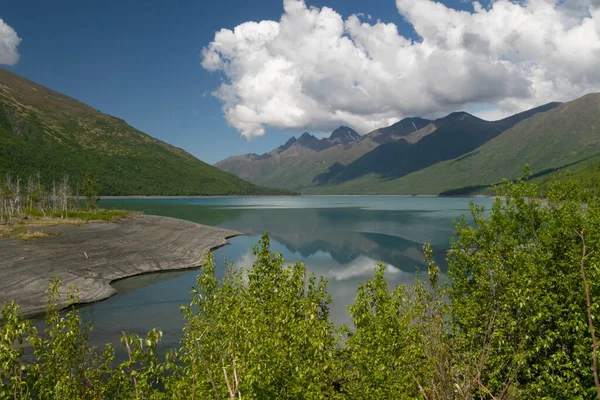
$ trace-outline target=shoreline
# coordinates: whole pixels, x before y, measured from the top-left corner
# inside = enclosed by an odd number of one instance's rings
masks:
[[[184,199],[209,199],[232,198],[262,198],[285,197],[361,197],[396,197],[409,198],[411,197],[420,198],[494,198],[498,196],[492,195],[425,195],[381,194],[300,194],[292,196],[288,195],[255,195],[233,196],[148,196],[137,195],[125,196],[98,196],[102,200],[139,200]]]
[[[63,308],[68,305],[67,292],[69,286],[76,286],[79,293],[77,305],[97,302],[118,294],[112,283],[135,276],[170,271],[190,270],[201,267],[205,253],[229,244],[228,239],[244,234],[240,232],[212,227],[174,218],[137,214],[115,222],[91,223],[79,226],[63,225],[44,227],[43,231],[59,233],[45,238],[28,241],[13,239],[0,239],[0,252],[4,255],[0,261],[0,303],[14,300],[20,307],[20,312],[27,317],[43,314],[46,309],[46,286],[53,276],[61,279],[59,308]]]
[[[221,198],[259,198],[268,197],[266,198],[275,197],[299,197],[302,195],[241,195],[237,196],[223,195],[208,196],[204,195],[192,196],[178,196],[156,195],[136,195],[114,196],[110,196],[97,196],[102,200],[111,200],[134,199],[197,199],[212,198],[216,199]]]

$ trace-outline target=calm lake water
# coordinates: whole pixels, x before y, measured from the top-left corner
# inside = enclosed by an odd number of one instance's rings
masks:
[[[387,265],[387,278],[391,285],[414,282],[416,266],[423,269],[422,243],[431,241],[435,256],[444,274],[447,268],[444,259],[453,231],[452,221],[469,212],[469,201],[490,207],[491,199],[378,196],[316,196],[312,197],[267,197],[183,199],[101,200],[102,207],[144,211],[148,214],[176,217],[203,224],[227,228],[243,232],[248,235],[230,239],[231,244],[215,251],[215,260],[219,271],[223,273],[226,260],[239,267],[250,267],[253,261],[252,248],[265,230],[271,234],[272,249],[281,253],[287,262],[302,261],[311,272],[329,278],[328,289],[332,296],[331,315],[334,321],[340,324],[350,322],[347,307],[353,301],[358,283],[371,277],[376,261],[380,260]],[[93,343],[118,343],[122,330],[143,334],[155,326],[164,331],[164,347],[177,344],[183,323],[178,306],[189,303],[189,293],[199,271],[192,270],[184,272],[172,272],[134,277],[115,283],[119,294],[102,302],[82,307],[86,315],[92,315],[96,323],[92,339]]]

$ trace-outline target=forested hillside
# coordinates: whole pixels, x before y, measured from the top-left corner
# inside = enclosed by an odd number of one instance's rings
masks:
[[[66,173],[74,180],[79,180],[84,172],[92,172],[96,177],[101,195],[244,195],[288,193],[282,190],[275,190],[259,187],[202,162],[183,150],[169,145],[131,127],[125,121],[102,113],[78,101],[20,77],[4,69],[0,69],[0,176],[10,174],[24,179],[39,172],[44,183],[48,184],[53,180],[59,181]]]

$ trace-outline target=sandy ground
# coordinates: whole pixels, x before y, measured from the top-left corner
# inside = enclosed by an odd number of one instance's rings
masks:
[[[76,285],[79,291],[80,303],[87,303],[105,299],[116,293],[110,282],[132,276],[161,271],[186,269],[200,266],[206,252],[228,244],[227,239],[242,233],[202,225],[178,219],[145,215],[134,215],[116,222],[86,224],[81,226],[67,225],[44,227],[39,230],[54,233],[48,237],[26,241],[15,239],[0,239],[0,304],[14,299],[21,307],[22,314],[31,315],[42,313],[46,307],[46,287],[51,277],[61,278],[61,291],[66,291],[69,286]],[[68,303],[65,297],[59,305],[64,306]]]

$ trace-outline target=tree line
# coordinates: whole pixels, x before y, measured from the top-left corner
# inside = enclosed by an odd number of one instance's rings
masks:
[[[213,259],[209,253],[192,291],[190,304],[181,308],[185,323],[179,347],[160,355],[157,348],[163,334],[155,328],[145,337],[124,333],[121,339],[126,359],[117,363],[113,347],[93,348],[86,343],[93,325],[84,322],[73,306],[63,316],[56,307],[60,283],[54,280],[49,286],[48,329],[41,335],[18,312],[17,304],[5,304],[0,332],[0,398],[15,399],[325,399],[600,399],[597,365],[598,342],[594,328],[600,313],[600,201],[580,189],[575,181],[552,185],[545,201],[536,200],[538,187],[522,180],[501,187],[490,211],[472,204],[470,217],[455,222],[455,234],[447,256],[449,281],[442,281],[429,244],[423,247],[427,268],[417,275],[417,283],[389,288],[382,263],[374,269],[374,276],[359,285],[354,302],[349,308],[352,326],[336,327],[330,320],[327,281],[309,273],[301,262],[286,266],[282,255],[272,251],[266,233],[254,249],[255,261],[247,271],[231,265],[223,278],[217,279]],[[25,363],[22,350],[17,344],[27,341],[33,349],[34,359]],[[71,301],[77,303],[77,291],[71,288]]]
[[[97,196],[98,192],[95,179],[92,173],[84,173],[81,182],[76,183],[74,189],[68,175],[64,175],[63,179],[58,182],[54,181],[48,186],[43,184],[39,172],[25,180],[18,176],[7,174],[0,182],[0,224],[8,222],[14,218],[33,217],[52,217],[67,218],[70,211],[77,211],[81,209],[80,198],[85,198],[87,211],[95,212],[99,200]]]

